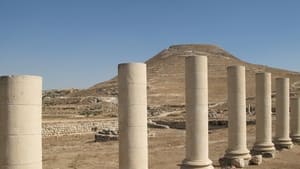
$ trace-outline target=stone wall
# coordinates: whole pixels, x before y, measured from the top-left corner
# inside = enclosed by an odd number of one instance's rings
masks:
[[[59,121],[55,122],[51,121],[44,121],[42,124],[42,133],[43,137],[56,136],[75,135],[82,134],[93,133],[97,130],[99,130],[107,128],[117,128],[118,124],[117,119],[112,119],[108,120],[95,120],[67,121]]]
[[[177,129],[185,129],[185,121],[183,119],[171,120],[166,119],[162,120],[157,119],[153,119],[152,121],[158,124],[169,126],[170,128]],[[209,123],[209,130],[217,129],[220,128],[224,128],[228,127],[228,121],[226,120],[209,120],[208,125]],[[246,123],[248,124],[246,125],[255,125],[256,123],[256,121],[254,120],[250,120],[248,119]]]
[[[95,131],[99,131],[103,129],[117,129],[118,127],[118,121],[117,119],[113,119],[105,120],[101,119],[103,120],[78,120],[74,121],[74,120],[70,121],[66,120],[67,121],[56,121],[58,122],[50,121],[43,121],[42,128],[42,133],[43,137],[56,136],[76,135],[92,133],[95,133]],[[152,121],[158,124],[159,125],[165,125],[171,127],[169,128],[178,129],[185,129],[185,121],[181,119],[179,120],[165,120],[153,119]],[[227,120],[210,120],[209,123],[209,129],[211,129],[222,128],[227,127]],[[247,125],[251,125],[256,123],[252,120],[247,120]],[[152,126],[147,126],[150,127]]]

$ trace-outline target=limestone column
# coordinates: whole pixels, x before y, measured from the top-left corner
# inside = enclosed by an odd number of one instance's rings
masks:
[[[296,143],[300,143],[300,96],[291,99],[291,136],[292,140]]]
[[[213,169],[212,165],[212,161],[208,157],[209,152],[208,137],[208,87],[207,64],[207,56],[190,56],[185,59],[185,76],[186,90],[185,88],[186,96],[186,158],[182,161],[181,169]]]
[[[284,148],[291,148],[292,146],[291,138],[289,136],[290,129],[289,122],[289,78],[276,78],[276,135],[274,140],[275,146],[275,147],[279,149]]]
[[[1,76],[0,79],[0,169],[42,169],[42,150],[41,123],[42,101],[42,78],[37,76],[22,75],[18,76]]]
[[[119,114],[119,169],[148,169],[148,152],[147,129],[147,105],[146,68],[146,64],[142,63],[127,63],[125,64],[118,64],[118,78],[119,96],[118,95],[119,102],[119,106],[118,108]]]
[[[272,105],[271,94],[271,73],[257,73],[256,76],[256,110],[256,141],[253,148],[253,153],[256,154],[261,154],[265,157],[274,157],[275,152],[275,148],[273,143],[272,142],[272,114],[271,109]]]
[[[228,80],[227,78],[228,92],[228,148],[225,154],[225,159],[233,160],[234,159],[242,159],[247,162],[251,157],[247,148],[246,127],[246,103],[245,80],[245,66],[230,66],[227,68],[227,72]]]

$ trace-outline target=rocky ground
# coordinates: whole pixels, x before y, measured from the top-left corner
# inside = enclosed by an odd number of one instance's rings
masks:
[[[87,135],[70,136],[60,137],[51,137],[43,140],[43,168],[47,169],[118,169],[118,141],[100,142],[94,142],[94,135],[89,134]],[[179,168],[178,165],[184,157],[184,145],[185,131],[176,129],[150,129],[151,133],[155,133],[155,137],[149,137],[149,169],[170,169]],[[261,169],[300,169],[300,164],[299,160],[300,152],[300,145],[296,145],[292,148],[294,149],[277,152],[275,159],[264,159],[262,165],[258,166],[250,166],[246,168]],[[219,169],[218,159],[224,155],[227,143],[227,128],[223,128],[221,129],[211,130],[209,147],[210,153],[210,157],[216,169]],[[255,138],[255,125],[251,125],[247,127],[248,133],[248,147],[250,149],[254,142]]]

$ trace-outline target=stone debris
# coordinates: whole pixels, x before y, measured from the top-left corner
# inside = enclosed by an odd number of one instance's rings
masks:
[[[151,121],[153,120],[148,120],[148,127],[151,128],[157,128],[164,129],[168,129],[171,128],[167,125],[161,124],[156,124],[158,123]]]
[[[214,111],[210,111],[208,114],[208,117],[211,119],[217,119],[218,117],[218,113]]]
[[[119,140],[119,130],[115,128],[105,128],[107,129],[103,129],[97,132],[96,131],[95,138],[95,142],[99,142],[114,141]],[[152,131],[149,131],[148,129],[148,137],[155,137],[156,135],[156,133]]]
[[[246,166],[245,161],[244,159],[239,158],[235,158],[231,160],[231,165],[236,167],[237,168],[244,168]]]
[[[118,140],[119,134],[119,132],[115,129],[104,129],[100,131],[95,134],[95,142],[99,141],[102,142],[107,141],[111,141]]]
[[[147,112],[149,117],[155,116],[159,116],[165,113],[174,112],[183,112],[185,107],[184,105],[162,105],[158,106],[148,106],[147,108]]]
[[[255,165],[260,165],[262,162],[262,155],[253,155],[250,161],[250,164]]]
[[[221,169],[229,169],[242,168],[246,166],[245,164],[245,160],[243,159],[237,159],[239,158],[231,159],[223,157],[219,159],[219,162]]]

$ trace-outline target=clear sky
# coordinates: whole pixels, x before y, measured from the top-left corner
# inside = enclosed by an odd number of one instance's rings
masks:
[[[87,88],[98,82],[107,80],[116,75],[118,63],[127,62],[143,62],[169,46],[174,44],[195,43],[215,44],[223,48],[241,59],[249,62],[263,64],[296,71],[300,71],[300,0],[294,0],[168,0],[107,0],[4,0],[0,0],[0,75],[15,74],[31,74],[44,76],[44,89],[63,88]]]

